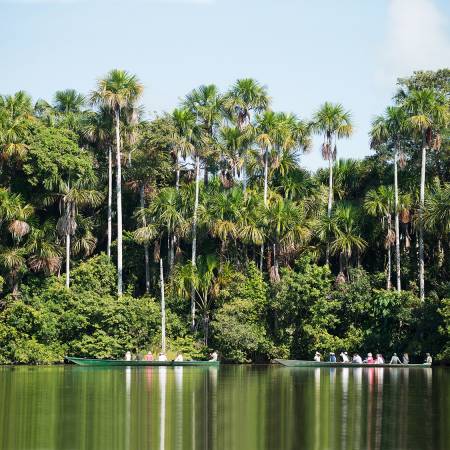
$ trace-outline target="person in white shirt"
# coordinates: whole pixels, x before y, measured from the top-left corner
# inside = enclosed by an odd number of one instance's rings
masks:
[[[176,357],[174,361],[176,362],[180,362],[184,361],[182,354],[179,352],[178,352]]]
[[[321,361],[321,354],[318,352],[316,352],[314,357],[314,361],[319,362]]]
[[[131,361],[132,357],[132,355],[130,351],[127,351],[125,355],[125,361]]]
[[[431,353],[426,353],[426,358],[424,363],[427,364],[431,365],[432,363],[432,358],[430,354]]]
[[[211,357],[209,361],[217,361],[218,359],[218,355],[217,351],[213,351],[210,356]]]
[[[358,354],[356,354],[353,356],[352,363],[361,364],[363,363],[361,356]]]
[[[385,361],[382,355],[381,354],[377,354],[375,362],[377,364],[384,364],[385,362]]]
[[[160,353],[158,359],[158,361],[167,361],[167,358],[165,354],[164,353]]]
[[[346,352],[341,352],[339,356],[342,358],[342,362],[346,363],[350,362],[349,361],[348,353]]]

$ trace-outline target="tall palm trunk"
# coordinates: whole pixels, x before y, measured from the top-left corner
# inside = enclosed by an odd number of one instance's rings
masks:
[[[113,188],[112,183],[113,185],[112,174],[112,149],[110,145],[108,148],[108,200],[107,223],[107,254],[108,258],[111,258],[111,253],[112,231],[112,192]]]
[[[150,276],[149,253],[149,248],[148,244],[144,244],[144,253],[145,275],[145,290],[148,295],[150,291]],[[144,184],[142,184],[140,188],[140,205],[142,210],[144,210],[145,206],[144,201]],[[147,222],[144,214],[143,213],[142,219],[142,223],[144,227],[147,226]]]
[[[422,144],[422,156],[421,169],[420,192],[419,222],[419,283],[420,297],[421,301],[424,301],[425,297],[424,265],[424,249],[423,216],[424,212],[425,190],[426,164],[426,149],[427,151],[425,132],[424,134]]]
[[[266,209],[268,205],[268,198],[267,200],[268,194],[268,147],[266,146],[264,154],[264,205]],[[260,267],[261,272],[263,268],[264,252],[264,241],[261,245],[260,266]]]
[[[332,218],[331,217],[333,198],[333,159],[332,141],[330,137],[328,140],[329,151],[329,155],[328,159],[329,163],[329,184],[328,205],[327,212],[328,218]],[[329,239],[327,236],[326,259],[326,264],[329,265],[330,245]]]
[[[390,213],[388,213],[387,218],[387,256],[388,262],[387,260],[386,279],[386,289],[389,290],[392,288],[392,284],[391,280],[392,276],[392,267],[391,246],[390,236],[392,224],[391,223],[392,218]],[[390,201],[389,203],[389,210],[390,208]]]
[[[199,199],[199,192],[200,170],[200,159],[198,153],[195,157],[195,170],[196,174],[195,181],[195,198],[193,218],[192,239],[192,272],[194,272],[196,265],[197,239],[197,214]],[[195,315],[196,311],[195,298],[195,289],[192,284],[191,291],[191,326],[193,330],[195,327]]]
[[[69,232],[67,232],[66,235],[66,280],[65,285],[66,283],[66,288],[69,289],[70,285],[70,255],[71,237]]]
[[[123,291],[123,273],[122,250],[122,207],[121,184],[121,161],[120,138],[120,110],[116,108],[115,113],[116,144],[116,172],[117,170],[116,179],[117,203],[117,265],[118,277],[117,290],[118,296],[121,296]]]
[[[179,153],[180,153],[177,149],[176,156],[176,181],[175,183],[176,191],[179,191],[180,179],[180,165],[179,161],[180,157]]]
[[[164,280],[163,261],[160,257],[160,277],[161,299],[161,348],[162,353],[166,353],[166,325],[165,304],[165,293]]]
[[[398,177],[398,163],[399,153],[397,148],[395,152],[394,161],[394,198],[395,220],[395,235],[396,257],[396,264],[397,286],[397,291],[401,293],[401,266],[400,243],[399,218],[399,210]]]

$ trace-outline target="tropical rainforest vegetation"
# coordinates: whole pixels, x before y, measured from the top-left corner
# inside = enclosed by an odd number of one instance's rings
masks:
[[[344,105],[329,103],[319,105],[314,116],[298,118],[295,114],[272,111],[268,89],[253,79],[239,79],[223,93],[214,85],[202,85],[186,95],[175,110],[147,121],[141,101],[143,86],[136,76],[121,70],[111,70],[85,96],[73,90],[58,91],[50,102],[40,99],[35,102],[24,92],[0,96],[0,363],[46,363],[62,361],[65,354],[96,357],[120,357],[127,351],[159,350],[161,335],[161,282],[164,282],[167,347],[197,358],[216,348],[224,360],[237,362],[264,361],[274,357],[309,358],[314,351],[409,352],[414,360],[428,351],[442,359],[450,359],[450,166],[449,125],[450,69],[433,72],[418,72],[398,82],[396,95],[385,111],[373,120],[369,138],[372,154],[364,159],[340,159],[338,153],[357,125]],[[310,152],[321,152],[327,166],[313,174],[301,167]],[[313,146],[313,136],[320,136],[320,149]]]

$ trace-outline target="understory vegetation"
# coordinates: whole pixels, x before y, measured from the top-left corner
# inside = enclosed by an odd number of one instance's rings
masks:
[[[215,348],[226,362],[264,362],[276,357],[310,359],[316,350],[323,353],[342,350],[379,353],[408,352],[412,361],[421,361],[425,351],[442,360],[450,360],[450,169],[449,124],[450,70],[444,69],[434,72],[419,72],[399,81],[392,105],[374,119],[369,137],[372,154],[363,160],[339,159],[338,150],[352,134],[355,126],[351,114],[341,104],[324,103],[310,119],[272,110],[268,89],[253,79],[240,79],[222,94],[215,85],[203,85],[189,93],[175,110],[147,121],[139,101],[144,88],[135,76],[120,70],[113,70],[85,96],[73,90],[58,91],[51,103],[41,99],[34,102],[24,91],[0,97],[0,363],[53,363],[63,361],[65,355],[120,359],[128,349],[138,355],[150,349],[159,352],[161,339],[161,284],[164,280],[167,345],[170,352],[182,351],[187,358],[205,358]],[[301,166],[310,151],[321,151],[327,166],[311,174]],[[320,149],[313,145],[314,135],[321,137]]]

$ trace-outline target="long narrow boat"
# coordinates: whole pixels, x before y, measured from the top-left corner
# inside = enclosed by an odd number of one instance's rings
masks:
[[[130,361],[122,360],[100,359],[95,359],[72,357],[67,356],[66,359],[67,360],[81,366],[101,367],[116,366],[152,366],[159,367],[163,366],[167,367],[182,366],[218,367],[220,363],[219,361],[154,361],[136,360]]]
[[[329,362],[321,362],[302,360],[293,360],[275,359],[274,362],[282,365],[286,367],[307,367],[311,368],[322,367],[337,368],[335,367],[348,368],[401,368],[405,369],[412,368],[432,368],[431,364],[410,364],[406,365],[402,364],[371,364],[365,363],[359,364],[355,363]]]

